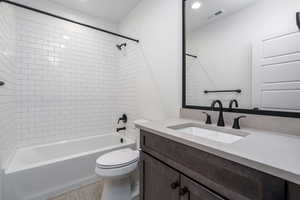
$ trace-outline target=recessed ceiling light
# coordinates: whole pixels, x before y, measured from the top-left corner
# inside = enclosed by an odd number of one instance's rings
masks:
[[[202,6],[202,2],[196,1],[194,2],[193,2],[191,7],[193,7],[191,8],[195,10],[198,9]]]

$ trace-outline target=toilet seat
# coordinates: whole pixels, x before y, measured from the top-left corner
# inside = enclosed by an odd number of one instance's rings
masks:
[[[123,176],[125,177],[135,170],[136,169],[137,169],[138,164],[137,160],[136,162],[126,166],[118,168],[115,168],[105,169],[97,167],[95,169],[96,174],[102,177],[107,178],[118,178]]]
[[[140,153],[129,148],[125,148],[125,149],[118,150],[105,154],[101,156],[97,159],[96,164],[95,172],[99,175],[103,177],[112,177],[126,175],[130,173],[136,169],[138,164],[139,154]]]
[[[133,163],[138,161],[139,155],[138,151],[135,151],[129,148],[124,148],[126,149],[122,149],[110,152],[99,157],[96,162],[97,167],[104,169],[120,168],[123,167],[127,166]]]

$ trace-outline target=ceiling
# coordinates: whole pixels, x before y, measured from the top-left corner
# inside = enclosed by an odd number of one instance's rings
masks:
[[[237,11],[249,6],[253,3],[254,3],[260,0],[187,0],[186,3],[186,26],[187,32],[189,32],[201,27],[219,18],[232,14]],[[192,4],[196,1],[198,1],[202,3],[202,5],[199,9],[195,10],[191,9]],[[219,11],[223,11],[223,14],[220,15],[216,17],[213,17],[215,13]]]
[[[103,18],[112,22],[118,22],[126,16],[127,16],[132,9],[137,5],[140,0],[50,0],[56,3],[60,4],[68,8],[74,9],[90,15],[99,17]]]

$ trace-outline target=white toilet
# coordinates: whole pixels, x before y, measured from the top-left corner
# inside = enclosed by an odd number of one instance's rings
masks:
[[[110,152],[99,157],[96,162],[96,166],[95,170],[96,174],[104,178],[104,185],[101,200],[132,200],[133,184],[130,178],[131,173],[137,169],[139,157],[139,152],[126,147],[125,149],[122,149]]]

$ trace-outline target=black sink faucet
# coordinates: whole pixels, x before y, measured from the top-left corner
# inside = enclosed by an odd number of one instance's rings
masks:
[[[211,109],[214,110],[216,104],[219,104],[219,116],[217,126],[221,126],[223,127],[225,126],[223,114],[223,106],[221,101],[220,100],[217,100],[213,101],[211,105]]]

